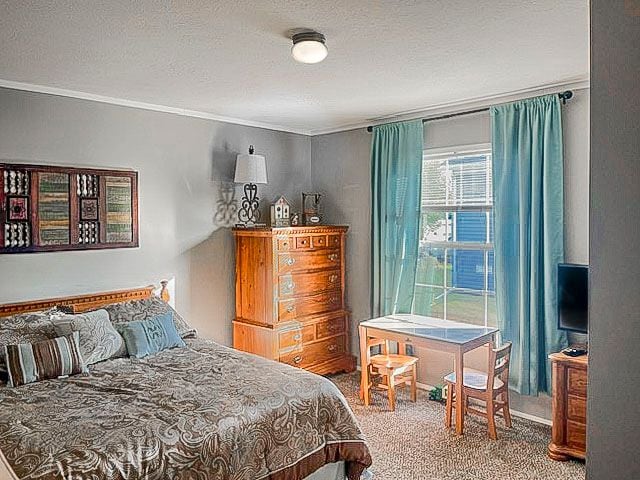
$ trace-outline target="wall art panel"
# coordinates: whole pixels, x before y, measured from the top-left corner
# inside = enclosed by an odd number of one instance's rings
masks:
[[[138,221],[138,174],[133,171],[103,170],[52,166],[0,163],[0,177],[2,181],[0,192],[0,254],[92,249],[137,247],[139,242]]]

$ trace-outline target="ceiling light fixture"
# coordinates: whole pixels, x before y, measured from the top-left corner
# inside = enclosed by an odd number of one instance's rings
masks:
[[[315,31],[308,31],[294,34],[291,38],[293,42],[291,53],[294,59],[300,63],[311,64],[318,63],[325,59],[328,53],[328,50],[325,44],[326,40],[324,35]]]

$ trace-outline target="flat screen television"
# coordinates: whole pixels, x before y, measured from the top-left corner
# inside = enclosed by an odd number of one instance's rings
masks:
[[[577,332],[586,334],[588,330],[588,266],[575,264],[558,264],[558,327],[563,330]]]

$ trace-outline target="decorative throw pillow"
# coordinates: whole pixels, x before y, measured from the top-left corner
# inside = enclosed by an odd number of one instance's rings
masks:
[[[164,314],[151,319],[140,321],[135,321],[117,325],[117,327],[125,341],[129,356],[140,358],[144,357],[150,354],[159,352],[166,349],[187,346],[178,333],[174,324],[171,313],[168,312]]]
[[[74,332],[69,335],[33,343],[16,344],[6,345],[4,349],[8,373],[8,385],[14,387],[44,380],[88,372],[82,359],[79,348],[79,332]]]
[[[79,332],[79,342],[80,352],[86,365],[91,365],[106,360],[115,356],[126,356],[126,348],[122,337],[116,330],[110,320],[107,311],[103,309],[75,315],[63,314],[52,318],[53,325],[57,335],[69,335],[75,332]]]
[[[117,324],[150,319],[170,312],[178,334],[183,338],[195,337],[197,334],[196,330],[189,325],[172,307],[156,296],[147,299],[135,300],[107,305],[104,308],[109,314],[110,319],[112,323]]]
[[[6,372],[4,346],[11,344],[30,343],[50,339],[56,337],[56,333],[50,318],[55,309],[51,309],[43,312],[33,312],[18,314],[7,317],[0,317],[0,371]]]

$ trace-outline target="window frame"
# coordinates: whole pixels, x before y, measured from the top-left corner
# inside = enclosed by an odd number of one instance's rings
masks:
[[[450,292],[470,292],[482,294],[484,302],[484,316],[482,326],[489,327],[489,295],[495,296],[495,275],[494,279],[494,289],[489,291],[489,254],[494,251],[494,244],[491,240],[491,216],[494,211],[493,198],[493,171],[491,168],[491,177],[487,176],[487,187],[490,203],[458,205],[440,205],[424,206],[421,197],[421,219],[423,213],[432,212],[456,213],[461,212],[486,212],[486,242],[442,241],[431,241],[423,243],[420,238],[420,247],[426,243],[427,248],[438,248],[443,250],[444,268],[442,285],[415,282],[415,287],[438,289],[442,290],[444,298],[443,303],[443,319],[447,319],[447,297]],[[484,278],[482,290],[448,286],[447,266],[449,250],[470,250],[483,252]],[[492,143],[482,143],[438,148],[423,149],[423,160],[442,160],[477,155],[488,155],[490,162],[492,155]],[[412,313],[415,313],[415,293],[412,305]],[[448,238],[449,228],[447,223],[445,237]],[[471,324],[473,323],[462,320],[452,320]]]

